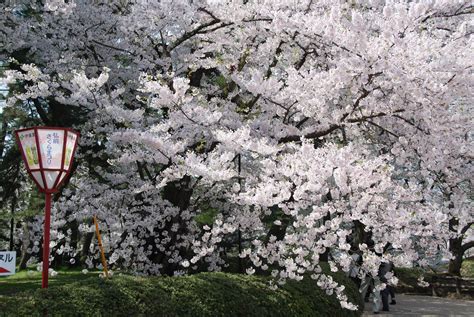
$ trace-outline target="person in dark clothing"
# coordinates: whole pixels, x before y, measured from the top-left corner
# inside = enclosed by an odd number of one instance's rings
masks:
[[[388,301],[389,293],[389,288],[388,286],[379,293],[381,293],[382,305],[382,311],[389,311],[389,305]]]
[[[386,274],[393,271],[393,264],[390,262],[382,262],[379,268],[378,276],[379,276],[381,282],[386,283],[387,287],[380,292],[382,301],[382,311],[389,311],[389,304],[388,300],[390,293],[390,286],[388,285],[388,281],[386,277]]]
[[[396,303],[395,296],[395,290],[393,286],[391,285],[387,285],[388,290],[391,300],[390,304],[393,305],[397,304]]]
[[[395,290],[394,286],[390,285],[386,282],[386,279],[384,275],[384,280],[381,280],[387,284],[388,295],[390,295],[391,300],[390,304],[393,305],[397,304],[396,303],[395,296]],[[392,261],[388,262],[388,267],[384,269],[388,269],[390,271],[387,271],[393,273],[393,276],[396,276],[395,271],[395,267],[393,263]],[[386,253],[393,249],[393,247],[391,243],[387,243],[384,247],[384,253]],[[388,297],[387,300],[388,302]]]

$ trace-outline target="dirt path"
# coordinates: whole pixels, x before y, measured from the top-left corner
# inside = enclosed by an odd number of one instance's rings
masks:
[[[363,316],[424,316],[474,316],[474,301],[449,299],[445,298],[434,297],[413,295],[397,295],[396,299],[397,303],[396,305],[390,305],[390,312],[381,312],[376,315],[372,313],[372,307],[371,303],[366,303],[365,312]]]

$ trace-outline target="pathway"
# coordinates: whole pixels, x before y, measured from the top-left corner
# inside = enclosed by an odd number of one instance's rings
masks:
[[[366,303],[365,312],[362,316],[407,316],[418,317],[422,316],[426,317],[431,316],[474,316],[474,301],[450,299],[437,297],[414,295],[402,295],[397,294],[396,297],[397,305],[390,305],[390,312],[381,312],[378,314],[373,314],[371,310],[371,303]]]

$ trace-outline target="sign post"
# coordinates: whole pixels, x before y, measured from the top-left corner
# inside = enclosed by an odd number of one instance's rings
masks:
[[[42,288],[48,288],[49,254],[51,206],[52,194],[57,193],[59,188],[70,173],[72,168],[72,163],[78,140],[79,134],[71,129],[58,127],[33,127],[15,131],[16,136],[26,168],[31,177],[38,187],[41,192],[45,193],[45,215],[44,226],[43,249],[42,284]]]

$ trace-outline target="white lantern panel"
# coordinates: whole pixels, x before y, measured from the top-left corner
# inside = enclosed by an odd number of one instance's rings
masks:
[[[62,172],[59,178],[58,184],[62,184],[61,183],[66,175],[66,173],[64,172]]]
[[[64,136],[64,130],[44,129],[38,129],[38,135],[41,152],[41,156],[42,166],[45,169],[60,169],[61,167],[63,150]]]
[[[54,185],[59,175],[59,171],[44,171],[45,177],[46,179],[47,189],[53,189],[54,187]]]
[[[35,130],[34,129],[18,132],[18,136],[22,147],[22,150],[26,160],[26,164],[27,164],[29,169],[38,169],[40,168],[37,148],[35,136]]]
[[[37,171],[33,171],[35,172],[32,172],[32,175],[37,182],[43,190],[45,188],[41,173],[42,172]]]
[[[74,152],[73,154],[76,145],[77,139],[77,134],[69,131],[68,130],[67,135],[66,149],[64,165],[64,169],[69,169],[72,159]]]

